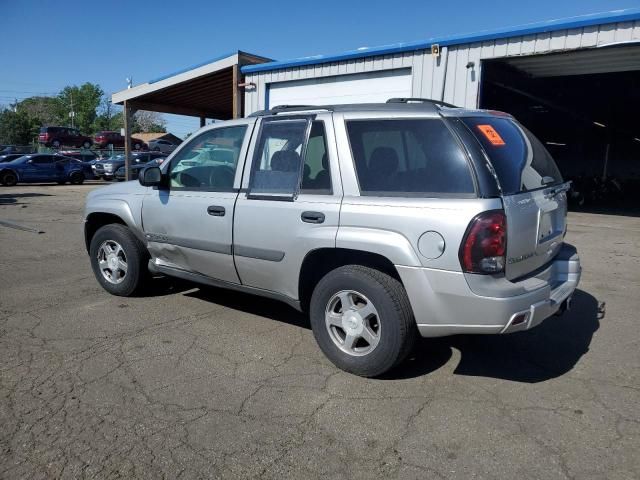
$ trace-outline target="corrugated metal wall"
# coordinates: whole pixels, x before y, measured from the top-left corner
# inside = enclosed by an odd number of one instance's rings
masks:
[[[443,47],[439,58],[433,57],[430,51],[416,51],[323,64],[280,69],[272,71],[258,72],[246,76],[246,81],[256,83],[256,88],[245,92],[245,116],[265,107],[265,94],[269,83],[410,67],[413,75],[412,96],[440,99],[450,103],[471,108],[477,107],[481,69],[481,60],[512,56],[540,54],[635,41],[640,41],[640,21],[606,24],[525,36],[448,47]],[[474,62],[475,66],[472,70],[466,67],[469,62]]]

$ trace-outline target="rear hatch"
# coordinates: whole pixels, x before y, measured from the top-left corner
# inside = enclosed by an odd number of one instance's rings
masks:
[[[515,279],[526,275],[543,266],[553,259],[560,249],[566,232],[567,194],[569,183],[564,183],[556,163],[541,142],[530,132],[510,116],[493,116],[463,117],[463,121],[483,146],[494,174],[500,186],[507,222],[507,244],[505,274],[508,279]]]

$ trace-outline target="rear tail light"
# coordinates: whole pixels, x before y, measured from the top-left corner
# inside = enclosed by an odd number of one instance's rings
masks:
[[[460,249],[459,258],[464,272],[486,274],[500,273],[504,271],[507,240],[506,217],[502,210],[484,212],[476,216],[469,224]]]

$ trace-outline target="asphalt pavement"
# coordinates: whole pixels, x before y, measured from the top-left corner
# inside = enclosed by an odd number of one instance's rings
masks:
[[[85,196],[96,185],[0,187],[0,479],[87,478],[436,479],[440,478],[583,479],[640,479],[640,217],[570,213],[568,241],[578,247],[584,272],[570,312],[550,319],[532,331],[502,336],[462,336],[422,340],[410,360],[383,379],[364,379],[336,370],[317,348],[307,318],[281,303],[244,294],[168,280],[155,281],[150,295],[133,298],[112,297],[100,288],[91,271],[82,236],[82,209]]]

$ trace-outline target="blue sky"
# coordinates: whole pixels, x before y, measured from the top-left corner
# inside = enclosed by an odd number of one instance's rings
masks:
[[[0,104],[9,104],[15,96],[19,99],[38,93],[54,94],[67,84],[80,84],[87,81],[99,83],[107,93],[126,88],[125,78],[131,75],[136,84],[237,49],[281,60],[317,54],[332,54],[361,47],[420,40],[435,36],[471,32],[571,16],[640,6],[640,0],[610,0],[462,1],[436,2],[424,0],[368,1],[326,0],[307,2],[297,0],[269,1],[228,1],[202,0],[171,2],[162,1],[0,0]],[[181,136],[197,128],[198,120],[167,115],[169,130]]]

